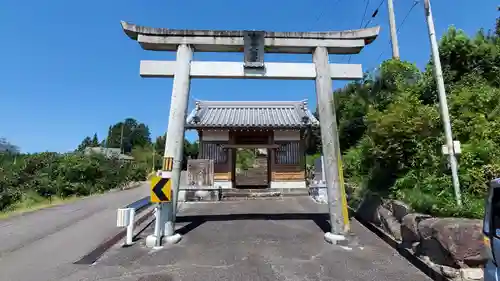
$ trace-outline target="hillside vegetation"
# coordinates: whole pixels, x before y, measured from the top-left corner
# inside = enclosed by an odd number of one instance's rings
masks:
[[[136,165],[121,163],[117,160],[107,159],[99,155],[85,155],[76,153],[60,154],[56,153],[18,154],[0,153],[0,211],[13,210],[22,207],[29,208],[39,203],[67,198],[74,196],[86,196],[104,192],[111,189],[123,187],[132,181],[144,180],[145,172]]]
[[[377,71],[367,74],[363,81],[350,84],[345,88],[334,93],[339,125],[340,140],[343,157],[346,181],[355,198],[359,199],[367,192],[375,192],[387,197],[400,199],[408,203],[417,211],[439,216],[455,216],[479,218],[483,215],[485,194],[490,180],[500,176],[500,37],[498,26],[495,33],[487,33],[482,30],[472,37],[452,26],[440,41],[440,52],[454,139],[462,142],[462,153],[459,157],[459,174],[464,204],[462,208],[457,208],[451,180],[451,175],[446,156],[442,155],[441,148],[445,141],[436,88],[431,61],[423,73],[413,64],[405,61],[391,60],[383,62]],[[319,153],[321,145],[318,131],[309,141],[309,153]]]
[[[35,208],[72,198],[102,193],[117,188],[122,188],[133,182],[146,180],[147,174],[153,170],[161,168],[162,160],[165,147],[165,135],[157,138],[153,144],[151,140],[148,126],[130,118],[109,127],[108,137],[99,142],[97,135],[90,137],[85,137],[75,151],[70,153],[61,153],[49,152],[30,154],[20,153],[19,148],[0,137],[0,212],[6,212]],[[133,156],[134,162],[121,161],[114,157],[106,157],[97,153],[89,154],[83,153],[87,147],[99,147],[122,148],[123,154]],[[188,157],[196,158],[198,151],[198,143],[191,143],[186,140],[184,146],[184,157],[186,162]]]

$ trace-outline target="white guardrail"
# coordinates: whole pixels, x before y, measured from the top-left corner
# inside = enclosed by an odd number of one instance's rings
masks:
[[[145,209],[151,205],[150,198],[151,197],[147,196],[129,205],[124,208],[117,209],[117,227],[126,227],[127,229],[126,234],[125,245],[133,245],[133,234],[135,222],[135,216]]]

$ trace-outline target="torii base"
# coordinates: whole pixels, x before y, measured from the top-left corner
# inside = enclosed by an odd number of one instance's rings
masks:
[[[147,235],[145,245],[146,243],[146,247],[156,249],[162,248],[165,245],[171,245],[176,244],[180,242],[183,236],[179,234],[175,234],[170,236],[166,236],[159,238],[153,234],[148,236]],[[158,244],[158,239],[160,239],[159,243]]]
[[[349,242],[349,240],[343,235],[334,234],[330,232],[328,232],[324,234],[324,237],[325,241],[331,244],[343,246],[348,246]]]

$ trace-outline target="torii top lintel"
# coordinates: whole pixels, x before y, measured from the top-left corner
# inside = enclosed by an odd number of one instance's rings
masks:
[[[140,26],[122,21],[121,24],[124,31],[130,38],[137,41],[145,50],[166,51],[176,51],[178,44],[188,44],[193,46],[196,51],[207,52],[242,52],[244,44],[244,31],[220,30],[180,30],[164,28],[156,28]],[[270,53],[312,53],[313,49],[320,46],[327,48],[330,54],[355,54],[360,52],[364,46],[373,42],[379,34],[380,26],[355,30],[320,32],[265,32],[265,52]]]

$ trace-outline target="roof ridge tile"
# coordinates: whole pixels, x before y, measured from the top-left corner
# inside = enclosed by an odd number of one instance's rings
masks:
[[[307,104],[305,100],[300,101],[197,101],[195,109],[191,112],[190,116],[196,116],[196,118],[189,117],[186,121],[186,128],[213,127],[257,127],[273,128],[277,129],[282,128],[302,128],[310,126],[316,126],[320,123],[307,108]],[[304,119],[305,115],[308,119]]]

